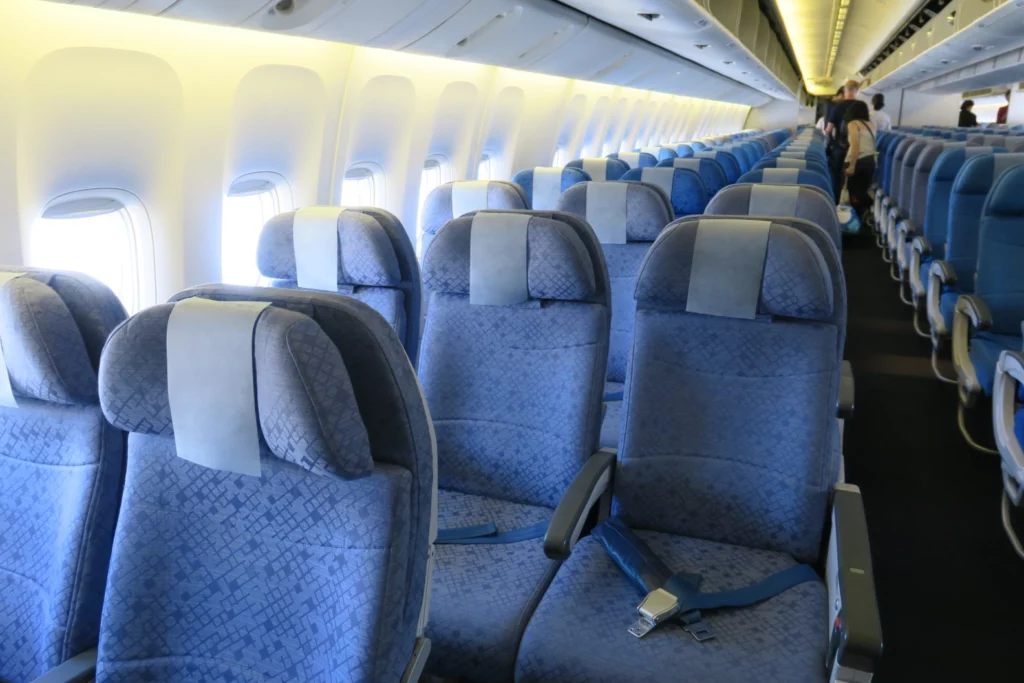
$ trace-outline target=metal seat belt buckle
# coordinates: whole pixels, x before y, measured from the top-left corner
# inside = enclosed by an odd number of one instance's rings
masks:
[[[659,625],[675,616],[679,610],[679,605],[675,596],[667,591],[658,588],[648,594],[637,608],[637,621],[629,627],[628,632],[638,638],[642,638]]]

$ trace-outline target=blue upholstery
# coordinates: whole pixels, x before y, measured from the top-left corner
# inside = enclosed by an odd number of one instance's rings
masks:
[[[445,224],[457,216],[453,216],[453,188],[460,182],[475,182],[473,181],[457,181],[442,184],[429,193],[423,204],[421,219],[421,229],[424,234],[432,237]],[[487,186],[487,206],[478,209],[501,210],[523,210],[528,208],[528,200],[522,188],[515,183],[507,181],[488,181]],[[425,250],[430,238],[426,238],[421,247],[421,255]]]
[[[528,208],[535,208],[533,205],[533,181],[535,168],[520,170],[512,179],[512,182],[519,185],[527,199]],[[593,179],[589,175],[580,169],[575,168],[565,167],[562,172],[561,181],[561,191],[564,191],[576,183],[588,181]],[[552,208],[550,207],[540,207],[543,208]]]
[[[661,145],[662,146],[647,146],[634,149],[633,152],[642,152],[651,155],[658,161],[666,159],[675,158],[680,155],[674,147]]]
[[[693,157],[694,152],[694,148],[689,144],[684,143],[680,143],[673,146],[676,152],[678,157],[687,158]]]
[[[1014,423],[1014,434],[1019,444],[1024,444],[1024,407],[1020,407],[1015,414]]]
[[[401,223],[393,214],[381,209],[367,207],[363,208],[348,208],[338,216],[338,293],[360,300],[384,316],[402,340],[409,358],[416,363],[420,332],[421,280],[415,250],[407,232]],[[296,211],[276,215],[264,227],[260,235],[256,259],[261,275],[270,279],[273,286],[291,289],[298,289],[293,232]]]
[[[736,158],[740,166],[740,170],[741,174],[746,172],[752,169],[756,163],[762,156],[759,145],[749,142],[738,142],[725,148],[731,152]]]
[[[440,231],[423,258],[424,283],[430,295],[419,372],[435,428],[439,462],[440,520],[461,527],[487,518],[506,529],[549,519],[568,485],[597,446],[609,340],[610,288],[601,248],[588,224],[571,215],[533,213],[527,225],[529,302],[513,306],[471,305],[462,275],[470,270],[472,218],[454,219]],[[435,548],[434,603],[428,634],[433,641],[428,671],[472,680],[511,681],[516,648],[537,598],[547,586],[557,565],[544,557],[539,539],[503,545],[440,545]],[[589,182],[571,187],[562,197],[585,189]]]
[[[727,185],[735,182],[741,174],[740,166],[735,156],[731,152],[717,148],[711,151],[694,153],[696,157],[713,159],[720,165],[725,175]]]
[[[434,463],[428,414],[399,338],[379,315],[357,300],[314,292],[214,286],[179,294],[220,299],[272,301],[255,325],[253,344],[261,455],[261,477],[212,470],[177,457],[167,396],[166,330],[172,303],[145,309],[115,331],[104,351],[99,390],[105,415],[115,425],[131,429],[123,504],[115,539],[99,644],[98,679],[107,681],[180,680],[227,681],[255,677],[265,680],[398,680],[411,655],[423,610],[433,501]]]
[[[601,428],[599,445],[603,448],[617,448],[621,423],[622,401],[618,400],[610,400],[605,403],[605,413]],[[607,381],[605,385],[605,395],[621,395],[624,389],[624,382]]]
[[[724,189],[709,202],[705,211],[706,215],[755,215],[781,218],[794,217],[809,221],[821,227],[831,238],[837,249],[841,250],[842,234],[834,203],[830,197],[823,194],[815,188],[804,186],[795,186],[796,197],[792,211],[788,217],[765,212],[756,201],[754,189],[757,185],[748,183],[732,185]]]
[[[3,266],[2,271],[26,273],[0,287],[0,339],[18,408],[0,407],[0,680],[18,683],[32,680],[71,657],[96,646],[106,576],[117,513],[124,454],[124,435],[105,422],[98,403],[96,374],[102,345],[110,331],[126,317],[118,299],[106,286],[82,274]]]
[[[892,192],[893,168],[893,162],[896,151],[900,144],[907,136],[903,134],[897,134],[891,138],[885,150],[884,156],[881,159],[881,164],[883,168],[882,185],[886,194],[891,196]]]
[[[921,138],[911,143],[908,147],[902,161],[902,176],[900,184],[900,205],[905,211],[913,220],[913,196],[915,184],[917,162],[924,150],[934,143],[935,138]],[[920,222],[923,214],[923,205],[916,221]]]
[[[979,255],[978,249],[983,207],[996,181],[996,156],[992,154],[980,154],[967,160],[957,175],[951,192],[949,220],[945,250],[945,260],[951,264],[956,273],[958,288],[963,292],[974,292],[974,277]],[[1000,165],[1024,163],[1024,155],[1001,155]]]
[[[918,161],[926,166],[933,155],[938,152],[929,172],[926,191],[927,199],[923,222],[917,227],[932,245],[932,259],[943,259],[950,216],[950,201],[954,181],[970,154],[986,153],[989,149],[973,148],[969,153],[966,147],[946,147],[939,143],[922,153],[922,158]]]
[[[728,183],[725,171],[719,162],[711,158],[703,157],[698,160],[697,171],[707,190],[709,197],[713,196]],[[693,170],[690,163],[682,164],[691,161],[685,158],[678,160],[672,159],[659,162],[658,167],[670,167],[685,168],[689,170]],[[694,154],[701,154],[701,151]]]
[[[630,169],[629,164],[616,158],[609,157],[605,160],[605,180],[611,181],[619,179]],[[583,170],[584,159],[576,159],[567,163],[565,167]]]
[[[651,154],[640,151],[638,159],[638,168],[657,166],[658,162],[658,158]],[[632,169],[631,165],[620,157],[620,153],[612,153],[606,156],[609,159],[613,159],[623,161]]]
[[[1002,335],[985,332],[974,335],[970,340],[969,356],[974,367],[983,392],[987,396],[991,396],[994,383],[996,365],[1001,352],[1008,350],[1018,351],[1022,348],[1022,340],[1018,328],[1018,335]]]
[[[830,184],[826,178],[822,177],[818,172],[802,170],[798,172],[796,184],[816,187],[827,193],[831,193]],[[756,169],[742,175],[738,180],[738,183],[763,183],[765,169]]]
[[[530,622],[521,645],[516,680],[520,683],[623,683],[627,681],[670,681],[683,680],[724,682],[771,681],[790,683],[823,683],[827,678],[825,670],[827,594],[823,583],[805,583],[757,606],[714,613],[712,620],[717,639],[700,644],[679,628],[671,625],[638,640],[625,629],[642,597],[596,541],[589,537],[582,539],[559,571]],[[702,574],[702,590],[713,591],[743,587],[796,563],[785,554],[648,531],[635,532],[674,570]]]
[[[669,197],[675,217],[700,214],[704,212],[708,202],[708,192],[699,175],[694,171],[686,169],[678,168],[673,170],[671,191]],[[642,181],[643,169],[632,169],[622,176],[621,181]]]

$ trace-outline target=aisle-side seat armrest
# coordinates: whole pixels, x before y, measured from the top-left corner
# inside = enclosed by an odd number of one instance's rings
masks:
[[[401,683],[418,683],[422,677],[431,651],[431,641],[427,638],[421,636],[416,639],[414,649],[406,669],[401,679]]]
[[[929,240],[923,236],[919,235],[913,238],[911,242],[910,259],[907,275],[915,301],[915,310],[917,307],[917,300],[924,298],[927,293],[927,283],[921,279],[920,272],[922,261],[931,256],[931,245]]]
[[[1015,506],[1020,506],[1024,497],[1024,446],[1018,438],[1015,427],[1018,394],[1020,387],[1024,385],[1024,353],[1017,351],[1002,351],[996,366],[992,400],[992,410],[995,441],[1001,457],[1005,492]]]
[[[921,255],[921,257],[927,257],[931,255],[932,251],[932,246],[929,240],[924,235],[916,235],[912,241],[912,249]]]
[[[837,416],[844,419],[849,419],[853,414],[855,406],[855,383],[852,365],[849,361],[843,360],[841,366],[841,371],[837,410]]]
[[[901,237],[901,241],[907,241],[913,238],[917,233],[917,227],[915,222],[910,218],[906,218],[897,223],[897,231]]]
[[[943,260],[934,260],[929,267],[927,290],[927,315],[934,337],[945,337],[949,334],[944,317],[941,310],[941,299],[943,287],[954,285],[956,281],[956,274],[951,264]]]
[[[874,580],[866,519],[862,496],[858,487],[844,483],[837,485],[833,503],[833,526],[827,565],[827,577],[832,628],[829,661],[834,670],[830,680],[869,680],[864,676],[873,674],[881,657],[883,641]]]
[[[610,483],[618,451],[608,448],[603,448],[589,458],[563,496],[553,515],[544,539],[544,551],[549,558],[562,561],[568,558],[594,505],[610,490]]]
[[[97,654],[97,649],[90,649],[79,654],[66,661],[35,679],[31,683],[85,683],[94,681],[96,672]]]
[[[992,323],[991,313],[982,299],[973,295],[960,295],[957,300],[953,318],[952,341],[952,357],[957,376],[961,401],[966,405],[971,406],[974,400],[983,390],[975,367],[969,353],[971,336],[975,333],[989,329]]]

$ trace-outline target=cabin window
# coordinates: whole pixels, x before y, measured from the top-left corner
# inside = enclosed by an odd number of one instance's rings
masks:
[[[478,161],[477,180],[490,180],[494,179],[494,157],[489,153],[483,153]]]
[[[423,212],[426,199],[434,189],[451,180],[450,163],[446,156],[440,155],[432,155],[426,160],[422,169],[419,188],[417,232],[416,246],[418,251],[422,232]]]
[[[385,208],[384,170],[375,164],[360,164],[349,168],[343,179],[341,191],[341,205],[348,207],[358,207],[365,206],[381,208]]]
[[[556,150],[553,158],[552,165],[554,167],[562,167],[570,161],[568,153],[565,147],[559,146]]]
[[[140,274],[140,262],[152,263],[151,232],[146,211],[136,196],[122,190],[90,190],[66,194],[50,202],[34,225],[30,237],[29,260],[31,266],[49,269],[76,271],[91,276],[107,285],[117,296],[130,314],[138,311],[143,304],[144,294]],[[140,251],[150,251],[147,259],[140,258]],[[152,276],[152,268],[145,274]]]
[[[240,285],[253,286],[260,283],[260,274],[257,267],[257,250],[260,234],[264,226],[272,217],[293,208],[290,188],[285,178],[275,173],[249,173],[238,178],[231,184],[223,204],[221,235],[222,282]]]

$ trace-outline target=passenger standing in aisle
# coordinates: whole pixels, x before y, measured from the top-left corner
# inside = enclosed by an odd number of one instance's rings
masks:
[[[977,127],[978,125],[977,117],[973,112],[974,101],[969,99],[962,102],[958,123],[958,127]]]
[[[876,93],[871,100],[872,105],[871,120],[876,133],[891,131],[892,127],[891,119],[888,114],[882,111],[885,105],[885,99],[883,93]]]
[[[859,100],[853,100],[847,109],[845,120],[845,126],[849,142],[849,149],[845,161],[845,179],[850,197],[851,204],[863,222],[872,203],[868,190],[874,175],[876,162],[875,129],[866,103]]]
[[[859,85],[856,81],[850,80],[844,86],[843,99],[832,106],[825,131],[829,140],[828,155],[835,199],[838,202],[844,179],[844,165],[849,147],[849,142],[845,124],[847,111],[856,99]]]

